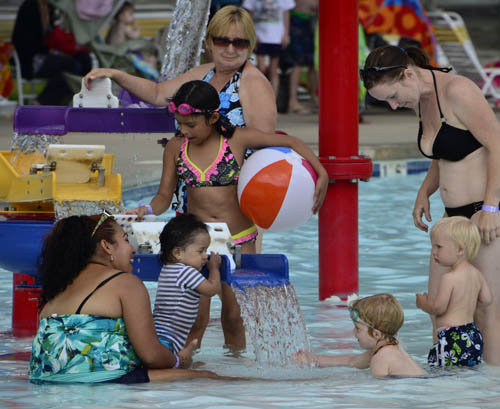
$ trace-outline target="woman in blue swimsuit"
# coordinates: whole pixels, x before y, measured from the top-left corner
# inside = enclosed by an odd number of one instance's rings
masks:
[[[494,302],[486,308],[476,310],[476,321],[484,337],[484,358],[487,363],[500,365],[500,345],[497,340],[500,333],[500,220],[499,214],[500,190],[500,124],[477,85],[465,77],[448,73],[449,69],[437,69],[430,66],[429,57],[420,48],[412,47],[404,49],[393,46],[385,46],[373,50],[366,60],[361,76],[368,91],[376,99],[388,102],[392,109],[404,107],[413,109],[419,117],[420,127],[417,139],[419,148],[424,155],[432,159],[430,168],[418,192],[413,211],[415,227],[427,232],[429,227],[423,220],[431,221],[429,197],[439,189],[446,211],[445,216],[462,215],[470,218],[479,228],[482,240],[479,252],[473,263],[485,276],[492,291]],[[447,271],[430,258],[429,297],[435,298],[442,275]]]
[[[215,14],[208,25],[206,39],[206,47],[212,58],[212,62],[195,67],[176,77],[166,81],[158,83],[142,78],[133,76],[122,71],[106,68],[98,68],[91,71],[85,76],[85,84],[90,89],[92,80],[99,78],[109,77],[123,88],[148,103],[159,106],[167,106],[170,99],[183,83],[193,80],[203,80],[209,82],[219,93],[221,103],[220,110],[221,114],[225,115],[234,126],[248,126],[266,132],[274,132],[276,128],[277,111],[274,92],[267,78],[248,60],[251,55],[256,43],[256,36],[252,18],[245,9],[230,5],[222,8]]]

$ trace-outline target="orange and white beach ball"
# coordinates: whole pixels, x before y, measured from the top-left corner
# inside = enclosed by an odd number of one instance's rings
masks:
[[[312,216],[312,209],[314,201],[314,193],[317,176],[313,168],[305,159],[290,148],[282,147],[268,147],[255,152],[243,163],[238,184],[238,197],[241,209],[253,222],[262,228],[277,231],[289,230],[300,226]]]

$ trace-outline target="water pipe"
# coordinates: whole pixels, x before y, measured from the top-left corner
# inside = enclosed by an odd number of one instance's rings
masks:
[[[358,156],[358,1],[344,1],[320,0],[319,7],[319,150],[320,160],[328,172],[330,182],[325,201],[319,213],[319,299],[323,300],[334,295],[346,299],[348,295],[358,291],[358,180],[370,178],[372,171],[371,159]]]

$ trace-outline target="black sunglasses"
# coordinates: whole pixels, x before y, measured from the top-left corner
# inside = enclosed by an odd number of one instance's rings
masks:
[[[214,45],[220,47],[227,47],[231,44],[232,44],[234,48],[241,50],[248,48],[250,44],[250,40],[247,39],[237,38],[232,39],[232,40],[227,37],[216,37],[212,36],[212,40]]]
[[[364,81],[367,79],[373,80],[380,76],[383,73],[394,69],[401,68],[406,68],[406,66],[402,65],[392,65],[394,66],[378,67],[369,67],[364,69],[360,69],[359,73],[362,80]]]

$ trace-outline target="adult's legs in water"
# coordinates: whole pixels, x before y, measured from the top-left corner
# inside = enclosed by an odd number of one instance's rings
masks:
[[[225,346],[238,350],[244,349],[246,345],[245,329],[241,315],[241,311],[231,286],[224,283],[222,283],[222,295],[221,322],[224,333],[225,341]],[[256,254],[256,247],[255,242],[247,242],[242,244],[242,248],[241,250],[243,254]]]
[[[237,302],[231,286],[222,282],[222,290],[221,299],[222,303],[221,310],[221,323],[224,334],[224,343],[226,347],[239,350],[244,349],[246,345],[245,336],[245,330],[241,316],[240,308]],[[198,339],[198,348],[200,348],[202,339],[209,322],[210,314],[210,297],[200,296],[200,305],[197,318],[187,338],[186,345],[194,339]]]
[[[500,365],[500,282],[500,238],[497,238],[489,244],[482,243],[477,256],[472,263],[483,273],[492,293],[493,301],[489,306],[482,308],[479,306],[476,310],[474,319],[477,326],[483,335],[484,351],[483,357],[486,363],[493,365]]]
[[[222,293],[221,322],[224,334],[225,347],[237,350],[242,350],[246,348],[245,328],[243,324],[243,320],[241,317],[241,310],[231,286],[226,283],[221,283]]]

